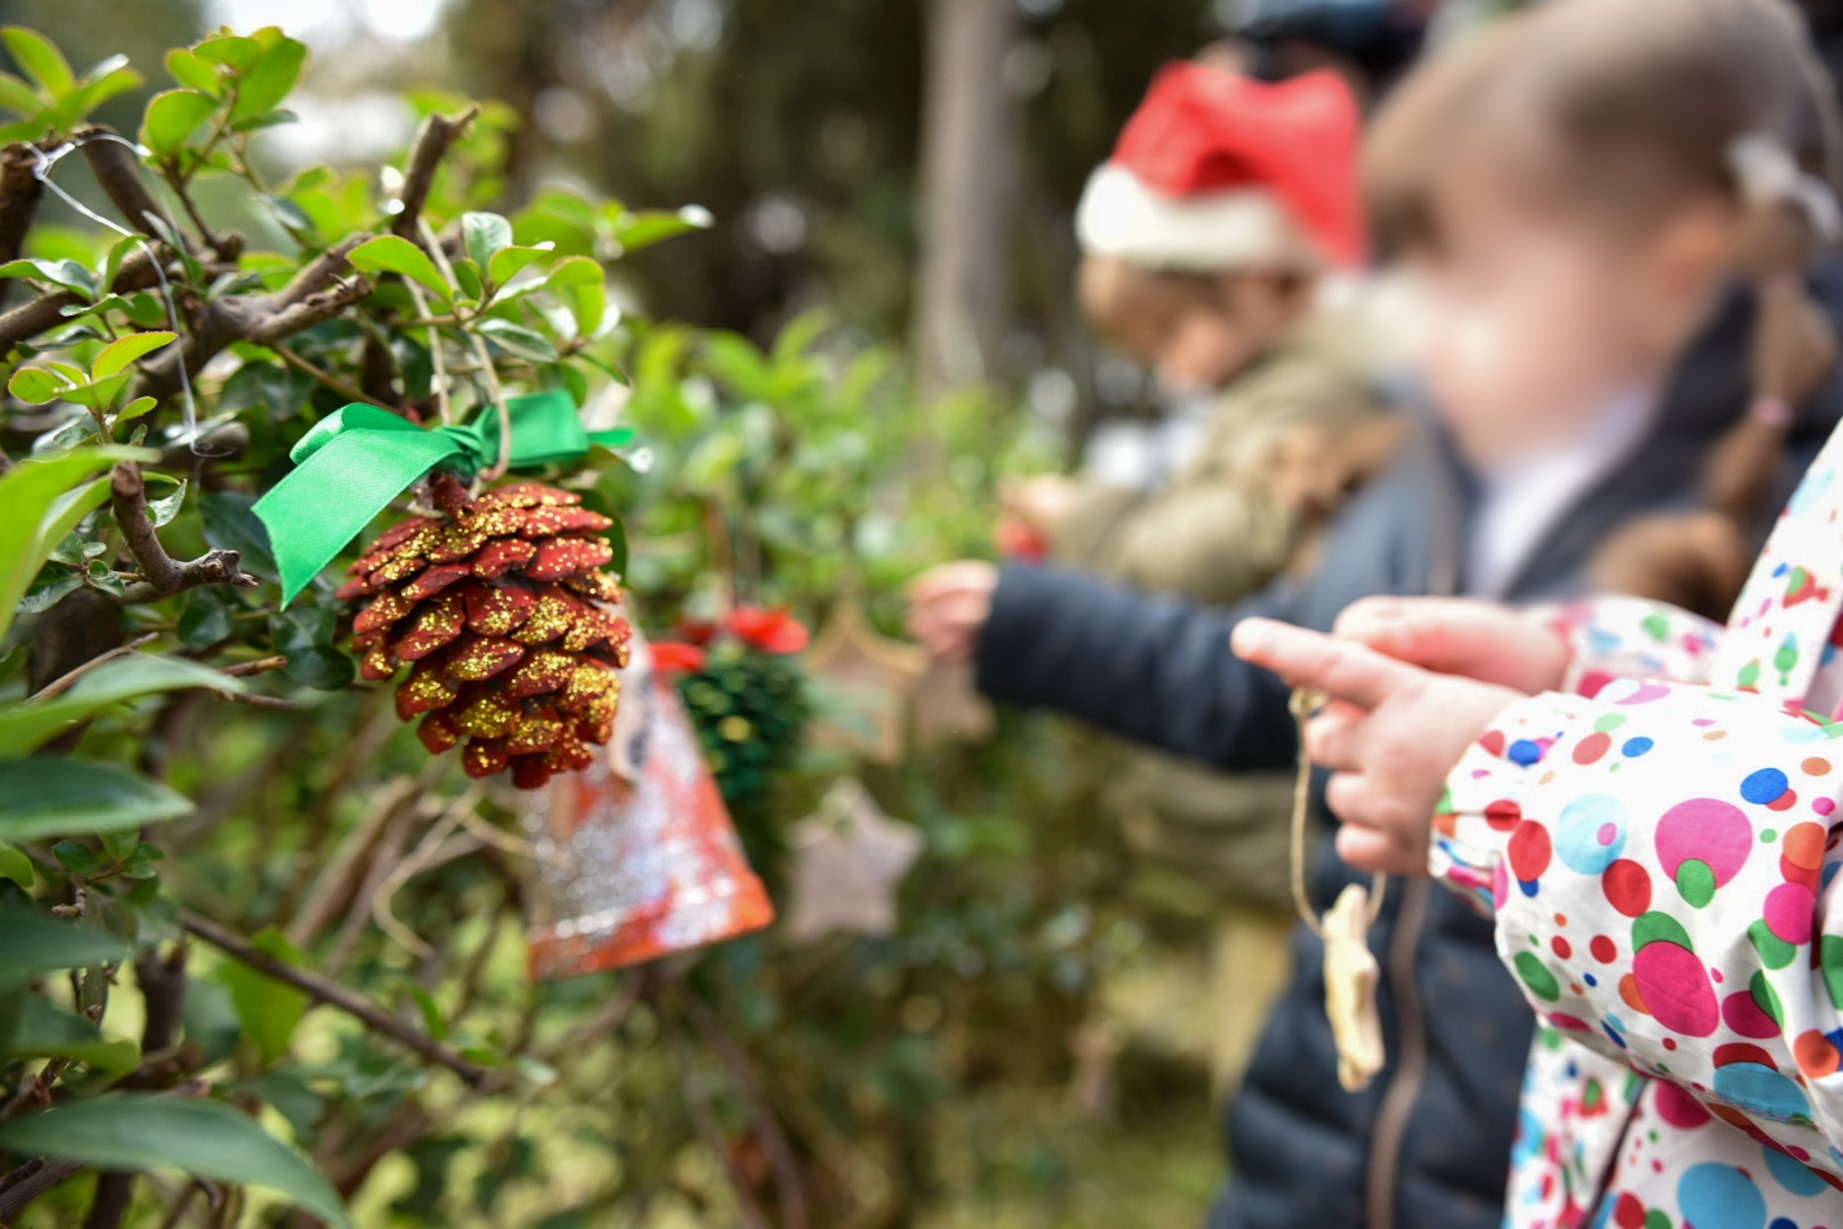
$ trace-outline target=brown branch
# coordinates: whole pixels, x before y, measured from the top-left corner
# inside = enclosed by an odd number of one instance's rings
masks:
[[[128,585],[120,600],[125,604],[138,604],[160,600],[182,590],[209,584],[227,584],[239,587],[255,587],[259,581],[242,570],[239,552],[214,548],[193,561],[175,561],[168,556],[151,521],[146,504],[144,482],[139,467],[134,462],[118,462],[111,474],[112,513],[141,574],[141,581]]]
[[[232,677],[243,677],[265,673],[287,667],[288,660],[285,656],[275,655],[247,662],[221,667],[220,673]]]
[[[786,1135],[763,1096],[748,1057],[732,1036],[723,1028],[712,1011],[696,999],[695,992],[674,992],[672,997],[706,1043],[730,1071],[732,1087],[745,1104],[757,1137],[768,1153],[781,1214],[780,1225],[785,1229],[806,1229],[808,1218],[805,1193],[798,1163]]]
[[[478,112],[478,107],[471,108],[451,118],[432,113],[424,122],[417,136],[405,173],[405,182],[400,198],[401,208],[391,222],[391,232],[417,243],[417,228],[439,165],[455,142],[467,131]]]
[[[156,218],[173,225],[142,177],[142,165],[131,146],[106,137],[119,136],[110,127],[98,125],[86,128],[74,134],[81,153],[95,180],[130,227],[151,238],[165,238],[149,218]],[[174,231],[182,243],[187,240],[174,224]]]
[[[179,918],[185,930],[263,974],[303,992],[315,1000],[345,1012],[375,1031],[390,1037],[417,1054],[454,1072],[471,1087],[478,1087],[488,1078],[486,1070],[380,1007],[377,1003],[313,972],[291,965],[254,946],[241,936],[204,917],[182,910]]]
[[[40,1196],[79,1173],[85,1168],[80,1162],[61,1160],[38,1159],[30,1161],[0,1178],[0,1224],[10,1224],[19,1212]]]
[[[9,262],[20,257],[26,236],[36,216],[37,208],[44,186],[35,173],[40,154],[34,147],[23,143],[13,143],[0,152],[0,263]],[[0,302],[4,301],[12,286],[11,279],[0,283]]]
[[[107,650],[85,661],[33,692],[28,699],[30,703],[43,702],[67,691],[90,672],[109,662],[131,654],[158,639],[160,633],[155,632],[145,634],[129,642]]]
[[[135,962],[137,981],[146,1002],[141,1049],[144,1055],[159,1055],[172,1049],[179,1039],[187,992],[187,947],[178,943],[165,959],[151,952]],[[84,1229],[117,1229],[132,1205],[137,1173],[126,1171],[106,1171],[99,1178]],[[156,1062],[149,1071],[137,1072],[124,1081],[123,1087],[163,1087],[170,1083],[174,1072],[161,1070],[162,1064]]]
[[[323,386],[332,390],[349,401],[372,403],[373,399],[367,395],[363,389],[327,371],[299,355],[287,346],[278,342],[270,343],[270,347],[285,364],[305,374]]]
[[[66,318],[62,313],[65,308],[83,303],[83,299],[72,291],[57,291],[44,294],[0,315],[0,354],[63,322]],[[150,288],[158,283],[155,259],[144,249],[137,249],[124,260],[111,289],[116,293],[126,294]],[[156,245],[163,260],[168,255],[164,245]]]

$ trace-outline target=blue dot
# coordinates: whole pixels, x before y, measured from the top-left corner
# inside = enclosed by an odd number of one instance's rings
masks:
[[[1822,1177],[1792,1157],[1772,1147],[1763,1147],[1766,1168],[1783,1187],[1794,1195],[1806,1198],[1822,1193],[1829,1186]]]
[[[1694,1166],[1683,1174],[1678,1187],[1678,1200],[1685,1224],[1693,1224],[1698,1229],[1761,1229],[1765,1224],[1767,1209],[1764,1197],[1753,1181],[1736,1168],[1715,1162],[1704,1162]]]
[[[1589,987],[1595,987],[1599,984],[1596,976],[1591,973],[1586,973],[1582,975],[1584,983]]]
[[[1741,785],[1740,793],[1747,802],[1759,805],[1766,805],[1781,797],[1789,787],[1788,778],[1782,770],[1768,767],[1757,770],[1745,778]]]
[[[1757,1116],[1782,1121],[1808,1116],[1811,1109],[1805,1094],[1793,1080],[1766,1065],[1750,1062],[1737,1062],[1717,1069],[1712,1086],[1717,1095],[1734,1106]]]
[[[1518,885],[1523,894],[1527,897],[1534,897],[1538,894],[1539,888],[1539,880],[1532,879],[1530,880],[1518,880]]]
[[[1539,744],[1531,740],[1524,739],[1513,742],[1507,750],[1508,758],[1517,765],[1527,767],[1541,761],[1543,751]]]
[[[1622,754],[1627,757],[1634,758],[1642,756],[1650,751],[1655,745],[1651,738],[1641,736],[1629,739],[1622,745]]]
[[[1769,1229],[1799,1229],[1795,1222],[1788,1218],[1784,1217],[1778,1217],[1770,1224]]]

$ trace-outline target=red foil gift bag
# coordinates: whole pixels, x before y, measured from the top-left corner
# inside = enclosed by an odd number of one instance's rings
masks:
[[[622,672],[623,693],[614,736],[606,753],[584,771],[559,775],[532,796],[525,823],[537,849],[537,873],[528,896],[529,961],[534,978],[561,978],[621,967],[732,938],[766,926],[775,917],[764,887],[747,863],[727,812],[675,689],[653,669],[651,652],[636,632],[631,665]]]

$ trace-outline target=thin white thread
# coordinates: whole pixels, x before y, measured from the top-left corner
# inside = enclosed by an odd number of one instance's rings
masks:
[[[35,155],[34,177],[75,211],[102,226],[138,243],[151,261],[171,329],[176,335],[183,336],[172,291],[158,252],[144,235],[126,228],[93,210],[60,187],[49,175],[57,163],[71,152],[92,141],[110,141],[124,146],[143,158],[151,151],[112,132],[94,131],[65,143],[49,153],[31,146]],[[199,433],[196,405],[182,349],[175,357],[182,397],[184,430],[176,443],[184,443],[195,458],[211,455],[198,447]],[[181,233],[171,213],[164,204],[157,201],[170,234],[177,239]],[[112,286],[100,287],[103,294],[112,293]]]

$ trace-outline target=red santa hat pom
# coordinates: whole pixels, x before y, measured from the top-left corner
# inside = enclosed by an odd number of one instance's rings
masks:
[[[1357,175],[1361,120],[1355,97],[1337,74],[1323,70],[1271,85],[1195,62],[1179,61],[1163,67],[1124,130],[1110,159],[1091,176],[1076,215],[1077,232],[1084,250],[1154,268],[1206,272],[1246,265],[1307,264],[1358,265],[1365,257]]]

